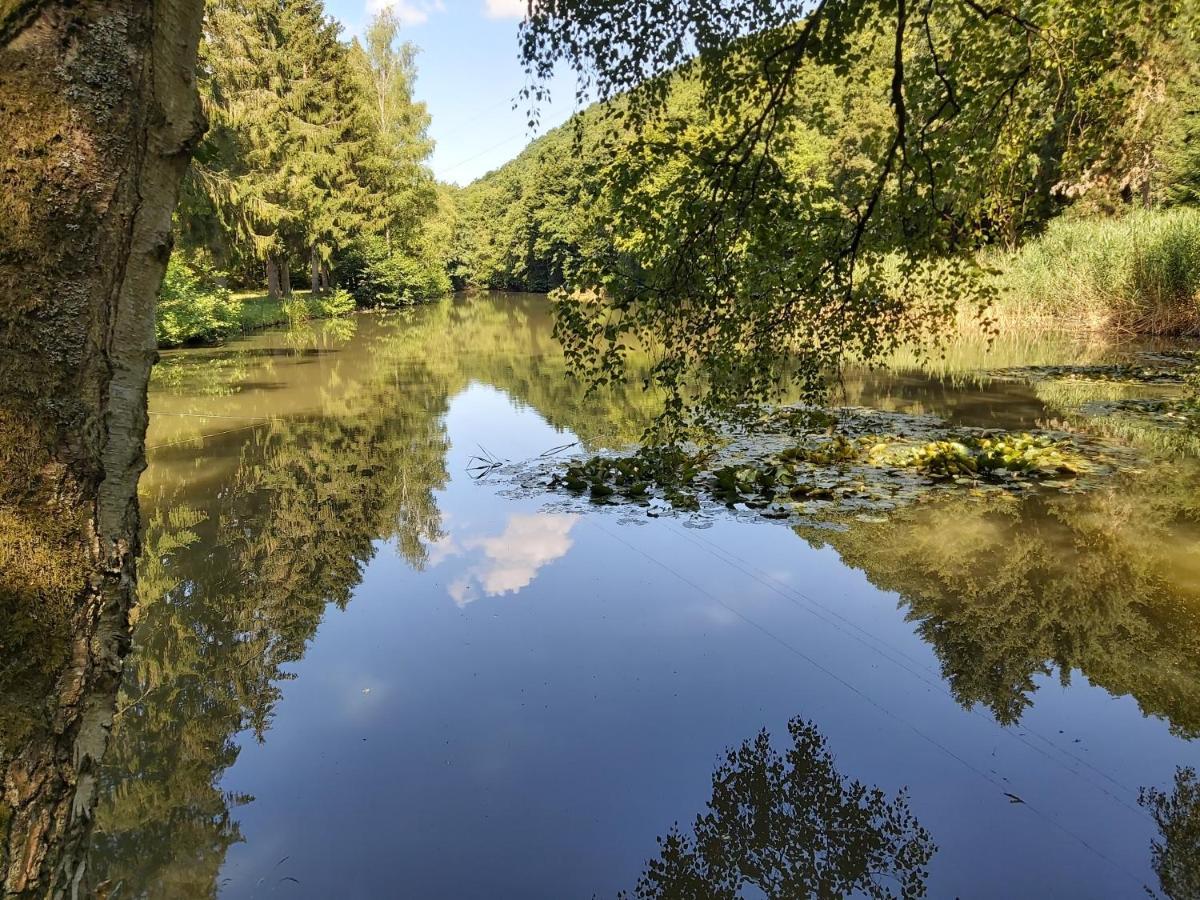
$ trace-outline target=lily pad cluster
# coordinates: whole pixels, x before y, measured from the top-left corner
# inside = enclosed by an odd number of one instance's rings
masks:
[[[693,447],[642,451],[628,455],[601,455],[560,465],[540,484],[603,504],[640,504],[653,516],[663,507],[695,511],[720,505],[768,518],[810,521],[815,517],[834,519],[849,515],[863,519],[944,491],[966,489],[973,496],[1015,495],[1039,489],[1084,490],[1093,478],[1120,467],[1119,451],[1110,451],[1076,434],[1001,431],[952,427],[935,418],[852,408],[825,410],[796,407],[776,409],[754,422],[729,428],[719,449],[703,451]]]
[[[549,485],[553,488],[562,487],[575,493],[586,493],[594,500],[604,500],[617,494],[633,501],[647,498],[652,487],[657,488],[669,502],[678,507],[691,508],[695,506],[694,497],[682,490],[697,478],[706,459],[705,454],[674,447],[646,449],[633,455],[619,457],[597,456],[568,463],[564,472],[553,476]]]
[[[1150,417],[1165,427],[1184,428],[1200,431],[1200,400],[1190,397],[1165,399],[1135,399],[1106,403],[1098,403],[1083,407],[1087,411],[1101,413],[1123,412]]]
[[[977,477],[984,478],[1015,474],[1033,478],[1075,477],[1090,468],[1086,460],[1070,447],[1069,441],[1025,433],[967,437],[962,440],[937,440],[924,445],[895,452],[883,444],[871,449],[872,456],[878,453],[881,460],[891,459],[895,464],[913,467],[932,477]]]

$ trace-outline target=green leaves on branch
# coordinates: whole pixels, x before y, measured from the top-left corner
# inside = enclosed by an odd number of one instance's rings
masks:
[[[1014,243],[1078,197],[1137,183],[1142,149],[1156,119],[1136,112],[1151,107],[1167,74],[1154,62],[1176,34],[1181,12],[1170,0],[1135,5],[1119,0],[1038,0],[1017,6],[853,0],[695,5],[670,2],[649,9],[630,0],[561,0],[535,4],[521,30],[533,102],[556,65],[565,61],[578,74],[579,101],[600,100],[599,151],[586,202],[594,248],[565,270],[558,335],[585,376],[600,383],[619,377],[629,345],[659,348],[652,380],[668,393],[667,415],[682,419],[688,406],[712,412],[778,393],[789,380],[819,398],[827,376],[849,358],[878,361],[900,346],[927,346],[945,332],[959,310],[984,311],[995,293],[974,255],[989,242]]]
[[[232,298],[229,290],[219,283],[211,272],[191,265],[180,253],[174,253],[169,261],[157,304],[155,325],[157,344],[161,347],[173,347],[188,343],[213,343],[221,340],[240,329],[238,305]]]

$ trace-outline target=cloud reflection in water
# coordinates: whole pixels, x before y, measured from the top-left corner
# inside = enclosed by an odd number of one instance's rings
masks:
[[[573,514],[536,513],[511,515],[500,535],[459,538],[447,537],[430,548],[430,564],[436,565],[452,557],[474,554],[478,559],[449,583],[448,592],[455,603],[461,607],[477,599],[480,591],[488,597],[518,592],[530,584],[544,566],[566,555],[574,543],[570,533],[579,517]]]

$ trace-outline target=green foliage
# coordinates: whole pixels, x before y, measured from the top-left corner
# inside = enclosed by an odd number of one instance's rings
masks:
[[[239,329],[239,305],[232,300],[229,290],[215,281],[212,273],[197,269],[177,253],[172,255],[167,267],[156,310],[156,336],[159,347],[171,347],[192,343],[211,343],[219,341]]]
[[[980,502],[999,494],[1015,497],[1036,490],[1082,491],[1099,488],[1102,477],[1129,468],[1129,460],[1097,443],[1068,437],[950,427],[934,419],[850,408],[829,411],[808,407],[785,407],[713,433],[719,448],[690,452],[675,445],[645,447],[629,456],[602,455],[568,463],[543,483],[549,488],[589,494],[591,501],[648,504],[660,499],[681,510],[699,510],[702,499],[714,500],[731,507],[742,505],[769,519],[818,518],[828,522],[886,513],[937,493],[965,492]]]
[[[337,288],[315,295],[306,291],[296,292],[286,299],[273,299],[265,294],[234,294],[217,282],[211,270],[195,267],[176,253],[170,262],[157,308],[156,335],[159,347],[167,348],[185,345],[218,343],[233,335],[268,327],[299,324],[312,319],[324,319],[344,316],[354,311],[356,305],[353,296],[345,289]]]
[[[345,288],[336,288],[329,292],[315,296],[311,301],[316,305],[321,318],[329,318],[347,315],[355,310],[354,297]]]
[[[376,238],[360,240],[344,254],[335,272],[339,281],[346,287],[360,306],[378,306],[393,308],[411,305],[446,295],[451,291],[450,278],[443,261],[432,254],[412,255],[397,251],[389,251],[384,240]]]
[[[1171,900],[1192,900],[1200,895],[1200,782],[1193,767],[1181,767],[1176,770],[1174,788],[1169,794],[1155,787],[1145,788],[1139,792],[1138,804],[1150,812],[1159,828],[1161,839],[1152,843],[1152,864],[1164,895]]]
[[[455,233],[453,274],[461,284],[489,289],[546,292],[563,285],[566,271],[579,260],[597,214],[590,204],[591,153],[575,143],[581,132],[585,145],[595,144],[600,119],[595,111],[582,113],[573,124],[555,129],[531,144],[511,162],[462,189],[457,200],[458,214]]]
[[[937,441],[891,454],[884,446],[870,454],[875,459],[885,458],[897,465],[913,467],[933,477],[980,477],[1000,472],[1017,473],[1027,477],[1049,478],[1075,475],[1088,468],[1088,464],[1062,442],[1043,435],[1022,433],[991,437],[967,438],[961,441]]]
[[[685,498],[685,490],[699,474],[705,461],[705,455],[689,453],[676,447],[646,448],[631,456],[621,457],[596,456],[568,464],[563,474],[554,476],[549,484],[551,488],[561,486],[575,493],[587,491],[593,500],[604,500],[619,492],[627,499],[637,501],[646,499],[651,485],[662,489],[670,502],[683,508],[692,508],[695,504],[694,498]]]
[[[782,755],[773,748],[766,730],[727,753],[712,775],[712,794],[706,811],[696,817],[690,836],[675,829],[659,840],[660,855],[648,862],[632,896],[638,900],[699,900],[705,898],[729,900],[746,895],[746,888],[769,900],[805,897],[839,897],[904,898],[924,896],[928,865],[938,847],[912,813],[904,790],[889,800],[882,790],[842,777],[824,738],[814,725],[796,717],[787,724],[792,745]]]
[[[602,106],[601,149],[589,196],[603,240],[566,274],[558,334],[579,370],[596,383],[620,378],[627,347],[659,343],[663,352],[652,379],[671,393],[667,414],[681,419],[688,404],[717,409],[780,392],[779,359],[795,361],[787,376],[818,396],[826,374],[850,355],[871,361],[944,334],[957,308],[982,308],[994,293],[973,255],[988,242],[1014,243],[1076,198],[1137,180],[1154,107],[1165,72],[1146,63],[1175,37],[1180,14],[1176,4],[1045,0],[1022,4],[1019,14],[978,4],[896,4],[865,0],[703,6],[668,2],[647,10],[632,0],[569,0],[533,6],[521,32],[533,103],[557,65],[564,62],[579,75],[579,100],[620,101]]]
[[[311,316],[312,312],[308,301],[301,298],[293,298],[282,303],[282,310],[289,324],[296,325],[307,321]]]
[[[1094,327],[1105,325],[1131,331],[1167,334],[1200,332],[1200,210],[1183,208],[1166,211],[1136,212],[1117,219],[1083,220],[1061,219],[1051,223],[1045,234],[1014,253],[994,258],[1004,296],[998,311],[1020,319],[1049,315],[1062,322]]]
[[[398,41],[398,19],[389,11],[380,12],[367,28],[365,43],[342,41],[338,23],[326,16],[321,0],[214,0],[208,5],[200,68],[201,93],[211,126],[195,157],[185,185],[177,223],[183,245],[210,251],[244,283],[260,283],[265,269],[270,294],[291,294],[291,270],[308,269],[314,290],[329,289],[339,261],[361,241],[382,243],[396,260],[420,260],[419,271],[406,271],[402,289],[426,295],[435,279],[425,270],[432,266],[431,240],[448,246],[448,235],[430,233],[433,221],[447,212],[425,161],[433,147],[427,136],[429,118],[423,104],[413,101],[415,47]]]
[[[412,249],[419,243],[423,229],[438,212],[439,197],[431,173],[424,163],[434,147],[427,134],[430,119],[424,103],[413,101],[413,88],[416,78],[416,46],[398,40],[400,24],[395,12],[385,7],[367,26],[363,43],[356,40],[350,45],[350,63],[359,92],[370,111],[370,139],[359,163],[361,180],[368,196],[364,197],[356,217],[356,232],[381,237],[390,249]]]

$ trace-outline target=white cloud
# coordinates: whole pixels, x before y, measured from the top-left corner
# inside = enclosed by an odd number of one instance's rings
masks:
[[[527,0],[485,0],[485,13],[488,18],[500,19],[505,18],[525,18],[527,11]]]
[[[479,594],[472,590],[476,583],[486,597],[518,592],[529,585],[544,566],[564,556],[573,545],[570,533],[579,516],[571,514],[544,514],[510,516],[503,532],[497,536],[464,539],[460,547],[444,547],[441,560],[468,550],[481,550],[484,559],[468,568],[448,585],[448,593],[459,606],[473,601]]]
[[[415,26],[427,22],[432,14],[445,12],[444,0],[370,0],[369,7],[373,13],[390,7],[395,13],[401,25],[407,27]]]

